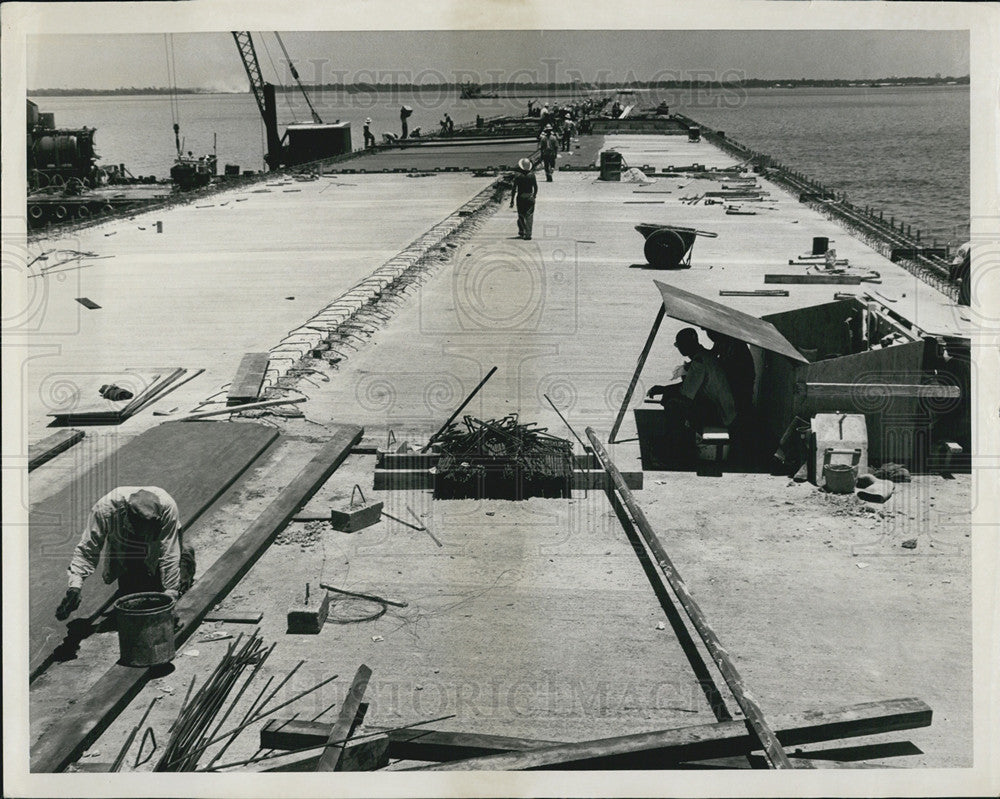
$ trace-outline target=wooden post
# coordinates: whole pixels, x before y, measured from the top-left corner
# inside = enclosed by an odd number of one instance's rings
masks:
[[[608,473],[613,483],[678,599],[700,635],[746,718],[746,722],[761,743],[769,766],[773,768],[793,768],[785,752],[752,695],[745,689],[743,679],[732,660],[669,558],[665,550],[617,469],[592,429],[588,427],[586,433],[600,462]]]
[[[615,443],[615,438],[619,430],[643,368],[665,314],[665,307],[661,304],[637,364],[616,419],[609,436],[609,443]]]

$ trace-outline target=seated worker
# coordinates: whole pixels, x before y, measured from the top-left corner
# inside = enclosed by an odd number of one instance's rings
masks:
[[[661,401],[668,416],[672,446],[694,443],[690,432],[685,434],[685,427],[692,432],[699,432],[707,426],[730,426],[737,416],[733,396],[726,376],[715,357],[699,343],[697,332],[692,328],[683,328],[675,337],[675,346],[682,355],[690,360],[683,369],[683,377],[680,383],[667,386],[659,385],[653,386],[647,393],[647,397],[654,398],[661,394]]]
[[[707,336],[714,343],[710,353],[715,357],[727,378],[735,405],[737,417],[744,421],[752,414],[754,389],[756,373],[753,357],[747,344],[743,341],[707,329]]]
[[[192,585],[195,569],[194,549],[183,545],[176,502],[163,489],[156,487],[117,487],[97,501],[91,510],[90,517],[68,567],[68,589],[56,613],[56,619],[63,620],[79,607],[83,581],[95,571],[102,551],[106,549],[103,579],[108,584],[118,580],[118,595],[155,591],[166,593],[176,600]]]

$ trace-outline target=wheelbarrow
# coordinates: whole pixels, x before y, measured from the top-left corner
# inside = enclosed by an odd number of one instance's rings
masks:
[[[676,269],[691,268],[691,253],[696,236],[717,237],[717,233],[690,228],[659,224],[639,224],[634,228],[645,237],[644,253],[648,263],[655,268],[668,269]]]

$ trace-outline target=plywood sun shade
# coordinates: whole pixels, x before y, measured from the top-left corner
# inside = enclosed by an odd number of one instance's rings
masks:
[[[801,363],[808,363],[807,359],[769,322],[676,287],[654,280],[656,286],[660,292],[666,314],[682,322],[716,332],[779,354]]]

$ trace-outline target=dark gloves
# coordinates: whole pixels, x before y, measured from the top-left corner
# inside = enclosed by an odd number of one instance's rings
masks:
[[[79,607],[81,600],[81,590],[78,588],[69,588],[64,597],[55,614],[56,618],[61,621],[66,619],[69,615]]]
[[[657,395],[662,395],[666,390],[666,386],[662,385],[653,385],[647,392],[646,396],[651,398]]]

